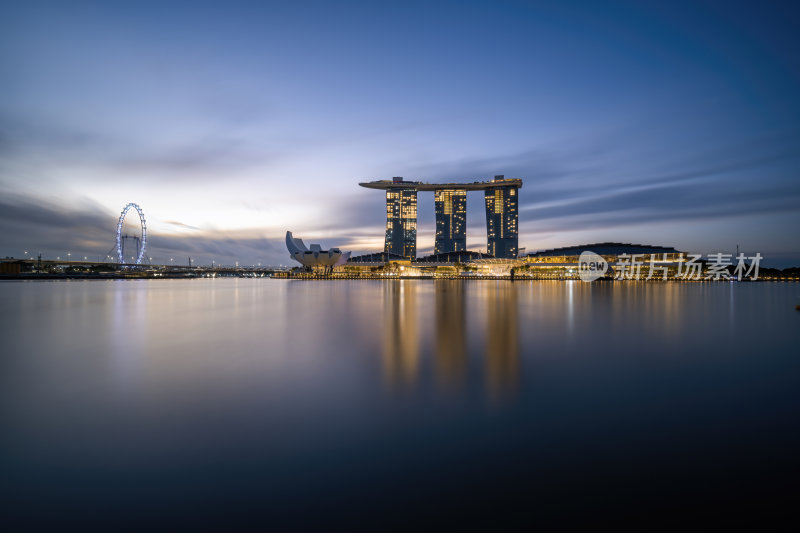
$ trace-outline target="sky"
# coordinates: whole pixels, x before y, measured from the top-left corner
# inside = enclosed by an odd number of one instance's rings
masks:
[[[800,9],[791,3],[675,1],[436,2],[257,2],[159,1],[51,2],[11,0],[0,4],[0,254],[104,258],[114,247],[116,222],[124,206],[135,201],[146,215],[151,262],[290,264],[283,240],[287,230],[309,242],[365,253],[383,250],[385,202],[382,192],[358,187],[359,182],[394,177],[433,182],[486,180],[497,174],[521,179],[519,244],[529,251],[606,241],[664,245],[695,253],[762,253],[764,267],[800,266]],[[468,249],[486,251],[486,233],[482,194],[468,193]],[[432,252],[435,226],[432,193],[419,193],[418,255]],[[138,222],[130,211],[125,228]]]

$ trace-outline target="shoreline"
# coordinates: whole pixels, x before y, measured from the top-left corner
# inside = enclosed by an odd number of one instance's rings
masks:
[[[271,274],[253,275],[217,275],[213,276],[184,273],[172,273],[156,275],[132,274],[99,274],[95,275],[63,274],[38,274],[0,275],[0,281],[74,281],[145,280],[206,279],[267,279],[305,281],[402,281],[407,280],[430,281],[507,281],[517,282],[532,281],[549,281],[556,282],[583,281],[579,278],[559,278],[524,276],[494,275],[488,276],[357,276],[323,275],[275,275]],[[619,280],[611,278],[600,278],[590,283],[606,283],[613,282],[624,283],[635,282],[668,283],[672,282],[683,283],[721,283],[798,282],[798,278],[781,277],[777,278],[771,277],[754,280],[746,278],[741,280],[729,279],[693,279],[689,280],[679,279],[631,279]]]

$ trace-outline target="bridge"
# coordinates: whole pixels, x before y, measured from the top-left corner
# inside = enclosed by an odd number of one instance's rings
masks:
[[[124,264],[107,261],[88,261],[28,258],[8,258],[0,259],[0,279],[60,279],[64,278],[89,279],[174,278],[229,277],[270,277],[276,273],[286,271],[288,267],[248,265],[214,265],[210,266],[196,265],[152,264],[146,265],[130,263]]]

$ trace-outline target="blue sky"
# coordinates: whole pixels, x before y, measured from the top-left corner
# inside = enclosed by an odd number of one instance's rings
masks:
[[[155,262],[178,260],[280,264],[290,261],[281,240],[287,228],[307,240],[364,253],[382,249],[384,201],[380,192],[359,188],[357,182],[398,176],[429,181],[466,181],[501,174],[522,179],[519,245],[531,250],[600,241],[651,243],[697,252],[761,251],[767,266],[800,266],[800,46],[798,10],[788,3],[678,2],[52,2],[4,2],[0,8],[0,214],[4,228],[0,255],[22,256],[26,249],[46,255],[100,256],[112,249],[117,216],[128,201],[141,205],[149,221],[149,251]],[[468,247],[485,249],[485,230],[480,193],[468,197]],[[432,194],[420,194],[419,252],[432,250],[434,228]]]

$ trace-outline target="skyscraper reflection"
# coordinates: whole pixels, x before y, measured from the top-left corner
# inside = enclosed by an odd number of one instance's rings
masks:
[[[466,377],[467,359],[466,332],[466,312],[464,298],[464,282],[452,280],[435,281],[435,363],[437,382],[443,388],[450,390],[457,388],[462,385]]]
[[[516,392],[519,375],[518,301],[516,287],[513,283],[505,281],[500,281],[487,285],[485,294],[486,300],[487,322],[485,380],[489,399],[499,401],[512,395]]]
[[[418,315],[416,307],[416,291],[419,285],[411,281],[385,282],[384,289],[385,319],[383,341],[383,364],[384,374],[387,382],[393,385],[408,386],[414,384],[418,377],[420,362],[420,343],[418,323]]]
[[[444,393],[464,392],[467,385],[483,391],[491,402],[501,402],[516,395],[520,368],[517,285],[507,281],[473,283],[468,281],[442,280],[433,282],[433,286],[415,281],[398,281],[384,282],[383,293],[382,369],[385,382],[390,389],[409,389],[421,383],[428,383]],[[476,320],[476,329],[468,334],[470,317]],[[470,380],[470,367],[477,374]],[[474,358],[474,363],[470,365],[470,352]],[[469,338],[475,343],[471,348]]]

